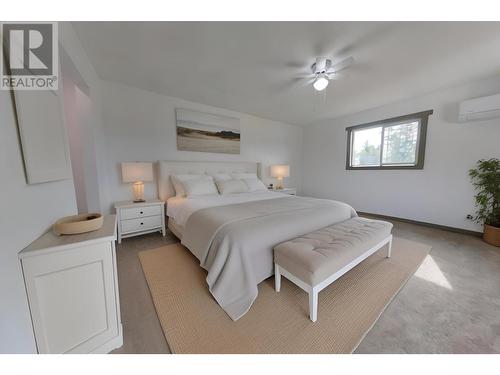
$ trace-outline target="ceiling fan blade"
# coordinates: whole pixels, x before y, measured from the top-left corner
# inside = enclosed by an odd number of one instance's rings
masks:
[[[337,72],[344,69],[348,67],[354,63],[355,59],[351,56],[331,66],[327,74],[331,74],[332,73]]]
[[[300,87],[305,87],[310,85],[314,82],[315,78],[316,77],[312,77],[308,76],[310,77],[299,79],[295,79],[293,86],[297,88]]]
[[[310,78],[306,80],[304,80],[303,85],[304,86],[310,85],[311,84],[315,81],[315,77],[311,77],[313,78]]]
[[[330,81],[335,81],[342,80],[344,78],[344,74],[342,73],[335,72],[328,75]]]
[[[279,84],[274,87],[274,90],[278,93],[288,92],[289,91],[294,90],[305,85],[308,80],[305,78],[294,77],[294,78],[289,79],[286,81]]]
[[[314,77],[310,77],[304,78],[293,78],[284,83],[280,85],[276,86],[274,90],[278,93],[284,93],[288,92],[295,91],[303,87],[306,87],[310,85],[314,82]]]
[[[295,74],[294,77],[296,79],[302,79],[313,78],[314,76],[313,74],[309,73],[298,73],[300,74]]]

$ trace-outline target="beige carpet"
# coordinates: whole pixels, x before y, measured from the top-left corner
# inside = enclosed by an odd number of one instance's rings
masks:
[[[393,243],[393,256],[385,259],[385,249],[373,255],[325,289],[319,294],[318,321],[312,324],[308,316],[308,298],[306,293],[284,278],[280,294],[274,291],[274,277],[259,284],[259,295],[248,313],[236,322],[232,321],[219,306],[209,292],[205,281],[206,273],[192,254],[179,244],[171,245],[138,253],[166,339],[173,353],[352,353],[392,299],[416,270],[430,251],[430,246],[396,237]]]

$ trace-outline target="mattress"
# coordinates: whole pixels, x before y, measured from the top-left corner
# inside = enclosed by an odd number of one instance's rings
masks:
[[[183,233],[185,228],[177,224],[173,218],[168,218],[167,221],[167,226],[170,231],[180,240],[182,240]]]

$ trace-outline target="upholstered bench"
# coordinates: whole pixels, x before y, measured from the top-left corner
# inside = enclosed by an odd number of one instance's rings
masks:
[[[314,323],[317,319],[318,292],[323,289],[388,243],[387,258],[391,255],[392,236],[391,232],[393,224],[387,222],[356,217],[277,245],[274,249],[275,277],[275,284],[276,292],[280,291],[282,275],[304,290],[309,293],[309,306],[310,318]]]

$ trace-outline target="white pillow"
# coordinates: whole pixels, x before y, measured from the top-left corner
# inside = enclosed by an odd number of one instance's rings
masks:
[[[262,181],[257,178],[245,178],[241,180],[247,185],[248,189],[249,192],[260,191],[267,191],[267,188]]]
[[[185,191],[184,190],[183,183],[188,180],[197,179],[207,178],[211,179],[211,177],[203,174],[179,174],[175,175],[171,175],[171,181],[177,196],[180,197],[185,197],[186,195]]]
[[[184,191],[187,197],[199,196],[204,195],[217,195],[218,191],[211,176],[205,176],[209,178],[188,179],[184,181],[183,184]]]
[[[231,180],[232,178],[229,174],[225,173],[214,173],[216,174],[211,174],[215,181],[220,181]]]
[[[248,188],[246,184],[241,180],[236,179],[232,179],[230,180],[216,181],[217,187],[220,193],[220,194],[225,195],[229,194],[242,193],[248,192]]]
[[[256,179],[258,178],[256,174],[254,173],[233,173],[231,174],[234,179]]]

